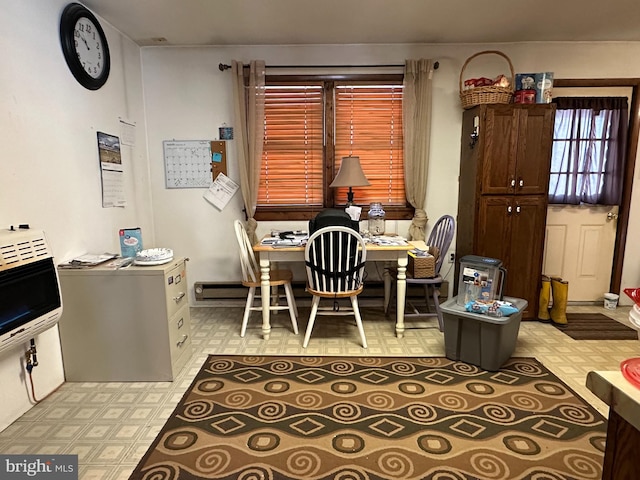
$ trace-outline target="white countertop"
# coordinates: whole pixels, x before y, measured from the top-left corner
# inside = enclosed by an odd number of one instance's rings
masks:
[[[592,371],[587,374],[586,385],[590,391],[612,408],[621,417],[637,429],[640,430],[640,389],[626,379],[623,375],[621,371]]]

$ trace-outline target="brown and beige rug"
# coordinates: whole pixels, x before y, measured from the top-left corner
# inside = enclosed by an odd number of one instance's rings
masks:
[[[130,479],[167,480],[223,479],[262,480],[369,480],[398,479],[476,480],[481,479],[580,480],[601,478],[607,421],[534,358],[511,358],[499,372],[489,372],[467,364],[442,358],[270,357],[210,356],[156,439],[133,473]]]
[[[572,338],[578,340],[638,340],[638,332],[620,322],[601,313],[567,313],[568,324],[561,326],[555,325],[558,329]]]

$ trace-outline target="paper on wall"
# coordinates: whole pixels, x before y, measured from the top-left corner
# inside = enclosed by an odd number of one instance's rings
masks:
[[[207,201],[220,210],[222,210],[229,202],[238,189],[239,185],[222,173],[219,173],[215,180],[211,184],[208,190],[204,194],[203,196]]]

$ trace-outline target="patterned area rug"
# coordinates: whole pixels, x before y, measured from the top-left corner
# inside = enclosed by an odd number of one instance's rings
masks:
[[[467,364],[442,358],[270,357],[210,356],[156,439],[133,473],[131,479],[163,480],[167,479],[332,480],[434,479],[440,480],[519,479],[570,480],[601,479],[607,421],[534,358],[512,358],[499,372],[489,372]]]
[[[572,338],[578,340],[638,340],[638,332],[618,321],[600,313],[567,313],[568,324],[562,327],[555,325],[558,329]]]

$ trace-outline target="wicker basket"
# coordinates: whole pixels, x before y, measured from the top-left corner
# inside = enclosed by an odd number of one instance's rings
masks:
[[[410,251],[408,255],[408,259],[407,274],[413,278],[431,278],[436,276],[435,266],[439,253],[437,247],[429,247],[429,254],[425,256],[417,256]]]
[[[513,83],[515,80],[515,72],[511,61],[508,56],[501,52],[496,50],[489,50],[479,52],[473,55],[466,60],[461,70],[459,83],[460,93],[460,98],[463,109],[468,109],[481,104],[507,104],[511,102],[514,91]],[[501,56],[508,62],[511,74],[511,86],[507,87],[493,86],[476,87],[467,90],[463,90],[463,76],[465,69],[471,60],[481,55],[487,54],[495,54]]]

